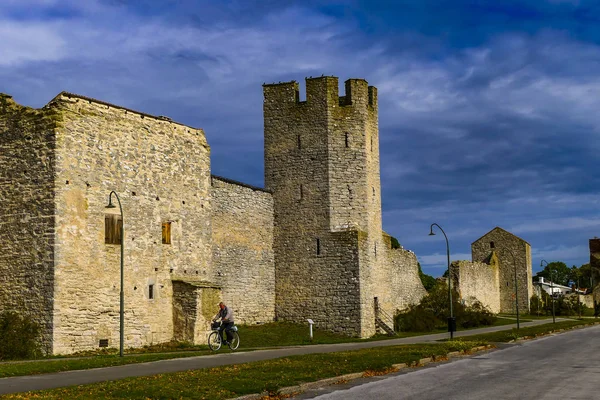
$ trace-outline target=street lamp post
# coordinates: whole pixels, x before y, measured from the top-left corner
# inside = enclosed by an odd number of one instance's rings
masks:
[[[582,319],[581,315],[581,311],[580,292],[580,273],[578,270],[577,275],[577,285],[578,303],[578,309],[579,319]]]
[[[517,330],[521,329],[520,328],[519,308],[518,297],[518,286],[517,273],[516,260],[514,254],[510,249],[505,249],[511,254],[513,261],[514,272],[515,290],[515,304],[516,308],[517,326]]]
[[[105,208],[117,208],[112,202],[112,195],[114,194],[118,202],[121,216],[121,246],[120,269],[120,336],[119,353],[120,357],[123,357],[124,333],[124,293],[123,289],[124,285],[124,240],[125,242],[124,233],[124,224],[123,211],[119,197],[115,191],[111,191],[109,195],[109,203]]]
[[[540,265],[540,267],[542,267],[544,263],[549,267],[550,276],[551,280],[551,291],[552,305],[552,309],[553,323],[555,323],[555,305],[554,298],[553,283],[554,279],[553,277],[552,268],[550,268],[547,261],[543,260],[541,260]]]
[[[448,319],[448,329],[450,333],[450,339],[453,339],[453,333],[456,329],[455,319],[453,315],[452,290],[450,268],[450,255],[449,244],[447,236],[444,231],[437,223],[433,223],[430,227],[430,231],[429,235],[432,236],[436,234],[433,231],[433,226],[437,226],[444,236],[446,241],[447,255],[448,286],[449,303],[450,311],[450,316]]]

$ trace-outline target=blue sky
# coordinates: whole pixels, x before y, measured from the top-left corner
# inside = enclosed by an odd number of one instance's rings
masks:
[[[0,6],[0,92],[10,93],[20,103],[40,108],[63,89],[203,128],[212,147],[212,173],[263,187],[262,83],[292,80],[321,74],[338,76],[341,82],[350,77],[363,77],[379,89],[383,219],[384,229],[417,254],[425,272],[439,277],[446,267],[444,237],[428,237],[430,223],[439,223],[449,236],[452,259],[470,259],[470,243],[498,225],[526,239],[532,245],[533,269],[537,271],[541,259],[577,265],[589,262],[588,239],[600,235],[600,112],[600,3],[574,0],[466,1],[376,1],[342,0],[331,2],[272,0],[254,1],[142,0],[3,0]]]

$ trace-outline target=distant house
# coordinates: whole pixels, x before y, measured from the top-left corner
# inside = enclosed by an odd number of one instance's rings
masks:
[[[554,283],[542,277],[538,277],[538,281],[533,282],[535,294],[539,296],[541,295],[541,290],[545,291],[548,295],[563,296],[574,292],[577,290],[570,287]]]

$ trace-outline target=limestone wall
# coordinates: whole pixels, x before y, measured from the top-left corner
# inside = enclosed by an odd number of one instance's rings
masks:
[[[213,176],[211,192],[212,204],[212,219],[213,280],[222,287],[224,302],[233,309],[236,323],[253,324],[273,321],[275,317],[275,272],[273,242],[273,199],[272,194],[264,190],[219,177]]]
[[[56,252],[54,353],[62,353],[97,348],[100,339],[108,339],[111,347],[118,347],[120,244],[105,244],[105,214],[119,213],[119,209],[106,209],[109,193],[115,189],[123,206],[125,237],[124,279],[125,313],[125,347],[169,341],[173,336],[172,279],[206,281],[211,277],[210,174],[209,148],[202,130],[181,125],[164,118],[155,117],[79,96],[62,93],[51,103],[51,107],[61,114],[64,122],[58,132],[56,150]],[[171,244],[162,243],[162,223],[171,223]],[[150,284],[153,294],[150,299]]]
[[[415,253],[404,249],[396,249],[386,248],[386,252],[390,262],[389,276],[391,283],[389,306],[384,302],[384,306],[387,312],[391,311],[394,315],[399,311],[405,310],[408,306],[419,303],[427,293],[419,276],[418,269],[418,261]]]
[[[55,128],[61,117],[49,109],[36,110],[18,105],[8,95],[0,94],[0,297],[0,311],[17,311],[31,317],[41,326],[43,347],[48,353],[52,349],[52,317],[54,286],[54,229],[55,207],[53,189],[55,173],[55,159],[53,151],[56,144]]]
[[[531,254],[531,247],[526,241],[497,226],[472,244],[472,261],[477,262],[486,262],[492,252],[496,252],[499,262],[499,276],[500,308],[501,312],[516,313],[515,300],[515,262],[516,268],[520,312],[528,311],[530,298],[533,294]]]
[[[205,283],[194,281],[173,280],[173,340],[188,342],[195,344],[206,344],[208,335],[211,331],[210,324],[218,308],[214,306],[222,301],[221,292],[221,288]]]
[[[452,282],[460,297],[468,305],[472,304],[476,299],[489,309],[492,313],[500,313],[499,274],[499,266],[496,257],[493,257],[491,262],[487,263],[464,261],[452,261],[451,266]]]

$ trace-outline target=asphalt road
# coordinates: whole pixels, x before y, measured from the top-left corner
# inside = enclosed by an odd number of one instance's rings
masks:
[[[575,330],[524,342],[468,358],[383,377],[345,389],[323,394],[306,392],[301,398],[312,398],[321,400],[386,399],[403,400],[417,399],[474,400],[517,399],[521,400],[600,399],[600,390],[597,385],[600,380],[600,325],[589,328]],[[334,390],[334,386],[320,391],[327,390]]]
[[[175,359],[144,363],[102,368],[8,378],[0,378],[0,395],[4,394],[47,389],[121,379],[132,377],[144,376],[206,368],[265,360],[294,355],[322,353],[415,343],[430,342],[450,337],[448,333],[428,335],[369,342],[347,343],[324,345],[313,345],[244,352],[240,351],[233,353],[218,353],[214,355]],[[512,329],[514,325],[499,326],[456,332],[454,337]],[[545,319],[520,324],[524,327],[548,323],[552,320]]]

